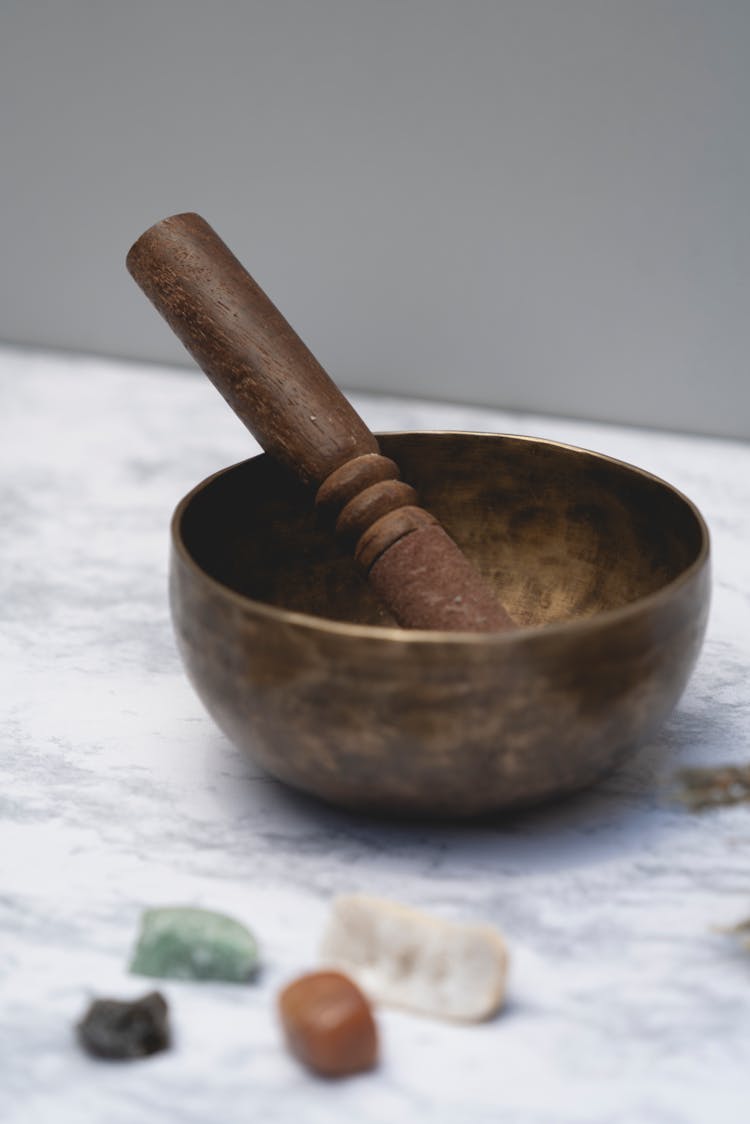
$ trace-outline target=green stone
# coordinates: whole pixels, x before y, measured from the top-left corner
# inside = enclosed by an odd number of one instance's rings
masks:
[[[194,980],[218,980],[232,982],[245,982],[255,974],[258,966],[258,949],[256,940],[242,924],[222,914],[189,907],[151,908],[143,912],[140,934],[130,967],[131,972],[142,976]]]

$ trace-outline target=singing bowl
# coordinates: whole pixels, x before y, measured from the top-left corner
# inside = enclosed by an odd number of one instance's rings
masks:
[[[376,602],[354,563],[315,517],[311,495],[265,454],[227,468],[197,486],[177,507],[172,524],[170,596],[177,641],[189,677],[208,711],[229,738],[271,774],[290,785],[350,809],[411,815],[464,817],[541,802],[587,786],[611,770],[651,735],[676,703],[694,666],[705,630],[710,592],[708,531],[695,505],[665,482],[639,469],[601,454],[540,439],[480,433],[424,432],[380,435],[381,446],[489,581],[521,627],[512,632],[479,634],[400,630]]]

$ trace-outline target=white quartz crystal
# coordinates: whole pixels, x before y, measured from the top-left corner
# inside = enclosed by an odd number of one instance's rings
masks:
[[[452,923],[397,903],[364,895],[349,895],[336,898],[321,947],[321,958],[326,964],[340,968],[354,978],[373,1001],[445,1019],[464,1021],[481,1021],[496,1013],[504,999],[508,957],[505,942],[497,930],[488,925]]]

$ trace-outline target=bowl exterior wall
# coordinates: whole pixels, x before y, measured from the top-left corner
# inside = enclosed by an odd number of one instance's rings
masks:
[[[350,630],[319,626],[315,619],[279,613],[227,591],[173,548],[170,577],[170,598],[177,641],[189,678],[210,714],[229,738],[271,774],[297,788],[347,808],[402,814],[465,817],[541,802],[584,787],[615,767],[627,752],[643,743],[675,705],[693,669],[704,635],[711,591],[708,557],[683,580],[622,612],[605,613],[575,622],[496,636],[426,638],[373,629]]]

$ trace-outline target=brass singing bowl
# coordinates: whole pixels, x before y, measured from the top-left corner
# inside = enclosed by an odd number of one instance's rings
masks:
[[[521,628],[509,633],[478,634],[400,630],[377,604],[352,560],[315,518],[310,495],[264,454],[226,469],[198,485],[178,506],[172,524],[171,603],[178,644],[190,679],[207,709],[229,738],[278,779],[341,806],[367,811],[463,817],[545,801],[596,782],[650,736],[678,701],[698,655],[706,624],[710,592],[709,539],[705,523],[692,503],[661,479],[604,455],[540,439],[492,434],[429,432],[382,435],[381,446],[495,588]]]

